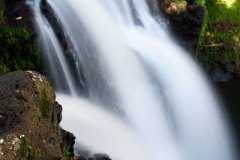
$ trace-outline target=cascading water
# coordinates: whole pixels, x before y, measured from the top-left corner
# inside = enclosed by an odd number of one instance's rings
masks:
[[[220,110],[220,106],[200,70],[186,54],[172,42],[168,35],[152,16],[144,0],[60,0],[47,0],[62,25],[64,31],[73,47],[75,58],[84,77],[88,94],[84,99],[70,96],[78,92],[73,84],[71,72],[66,64],[60,45],[51,27],[40,11],[40,1],[36,0],[34,7],[36,21],[42,37],[42,43],[49,58],[52,75],[56,75],[54,80],[58,81],[59,77],[58,68],[62,69],[61,73],[65,80],[63,85],[68,87],[71,94],[68,96],[57,93],[57,99],[64,106],[62,126],[75,134],[77,142],[95,152],[104,152],[114,159],[119,160],[144,160],[148,159],[161,160],[237,160],[234,150],[234,146],[229,129]],[[107,108],[113,108],[110,112]]]

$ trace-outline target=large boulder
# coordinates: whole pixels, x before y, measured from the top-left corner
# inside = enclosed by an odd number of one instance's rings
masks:
[[[45,77],[36,72],[28,71],[21,71],[17,72],[14,72],[0,76],[0,160],[12,160],[19,159],[34,160],[32,159],[41,160],[111,160],[106,154],[91,154],[85,155],[79,154],[79,157],[75,156],[74,153],[75,136],[67,131],[59,127],[59,124],[61,120],[62,111],[62,107],[55,101],[56,97],[53,89]]]
[[[0,160],[27,159],[42,159],[46,160],[61,159],[66,155],[70,157],[73,153],[74,136],[65,131],[62,137],[61,131],[58,125],[61,120],[61,114],[62,108],[55,100],[55,96],[54,91],[45,77],[35,72],[11,72],[13,73],[6,74],[0,77]],[[70,145],[64,145],[69,143],[66,142],[66,137],[71,140]]]

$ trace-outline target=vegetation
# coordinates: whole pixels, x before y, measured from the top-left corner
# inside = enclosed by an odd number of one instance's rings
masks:
[[[63,157],[64,160],[70,160],[71,154],[67,149],[64,149],[63,154],[64,154]]]
[[[205,0],[198,0],[199,5],[204,6],[205,6]]]
[[[26,138],[23,138],[21,142],[19,152],[21,157],[24,158],[28,159],[29,160],[35,160],[36,158],[36,152],[31,145],[27,142]]]
[[[21,27],[14,27],[6,26],[0,28],[0,40],[1,38],[0,45],[0,70],[1,70],[6,73],[7,72],[18,70],[38,70],[40,63],[40,54],[39,47],[37,43],[32,42],[28,32],[27,32],[25,28]]]
[[[240,2],[236,0],[205,0],[204,3],[206,7],[207,11],[203,24],[201,33],[198,44],[198,50],[197,56],[207,70],[211,71],[217,68],[230,72],[235,72],[240,64],[240,6]]]
[[[50,115],[50,111],[51,103],[49,101],[45,87],[43,83],[39,82],[38,84],[37,82],[37,86],[40,98],[41,116],[45,118],[48,118]]]
[[[171,14],[180,14],[181,12],[186,10],[187,2],[184,0],[161,0],[161,2],[164,6],[165,10],[166,13]]]

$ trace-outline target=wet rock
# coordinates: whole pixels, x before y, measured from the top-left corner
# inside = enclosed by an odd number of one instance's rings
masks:
[[[75,143],[75,136],[71,133],[70,133],[67,131],[63,129],[61,129],[61,134],[63,138],[63,144],[64,148],[68,150],[71,156],[74,156],[74,149],[73,147]]]
[[[158,15],[160,11],[159,7],[160,1],[156,0],[148,0],[146,1],[148,5],[150,8],[151,13],[154,15]]]
[[[225,82],[230,81],[233,77],[233,76],[230,72],[226,72],[222,70],[218,69],[216,69],[212,71],[212,77],[213,81],[220,82]]]
[[[103,154],[95,154],[91,157],[87,159],[90,160],[112,160],[107,156],[109,155]]]
[[[76,63],[76,62],[74,58],[74,50],[70,41],[66,35],[63,29],[63,27],[58,18],[55,14],[51,7],[47,2],[47,0],[42,0],[40,3],[40,8],[43,15],[48,21],[55,33],[58,39],[63,50],[64,56],[65,56],[69,67],[70,67],[70,71],[73,76],[74,84],[75,86],[79,88],[79,94],[84,94],[83,93],[85,80],[81,72],[81,68],[80,66],[77,70]],[[48,71],[49,66],[50,68],[50,64],[45,63],[44,67],[43,68],[43,73],[47,75],[50,75],[49,78],[54,85],[54,81],[52,77],[50,77],[51,75]],[[44,56],[43,59],[45,62]],[[79,83],[79,82],[83,82],[84,83]],[[81,89],[81,93],[80,92]]]
[[[72,58],[71,55],[72,54],[71,47],[69,42],[65,36],[64,33],[63,28],[59,22],[53,11],[47,2],[47,0],[42,0],[40,4],[41,10],[43,15],[46,17],[49,22],[51,26],[53,26],[54,31],[56,34],[60,42],[62,47],[63,47],[64,53],[70,57],[68,58]]]

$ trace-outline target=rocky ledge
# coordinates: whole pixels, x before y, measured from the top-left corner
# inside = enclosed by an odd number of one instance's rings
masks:
[[[0,77],[0,150],[0,160],[27,159],[64,159],[65,156],[69,157],[73,156],[73,152],[74,136],[70,133],[61,129],[58,125],[61,120],[62,107],[55,101],[55,94],[53,89],[45,77],[35,72],[28,71],[30,72],[13,72]]]
[[[56,97],[53,89],[45,77],[36,72],[29,71],[27,72],[22,71],[18,72],[14,72],[0,76],[0,160],[13,160],[17,159],[36,160],[99,160],[110,160],[107,155],[100,154],[96,154],[92,156],[84,157],[78,157],[74,156],[74,151],[73,146],[75,142],[75,138],[74,135],[60,128],[59,124],[61,120],[62,107],[55,101]]]

